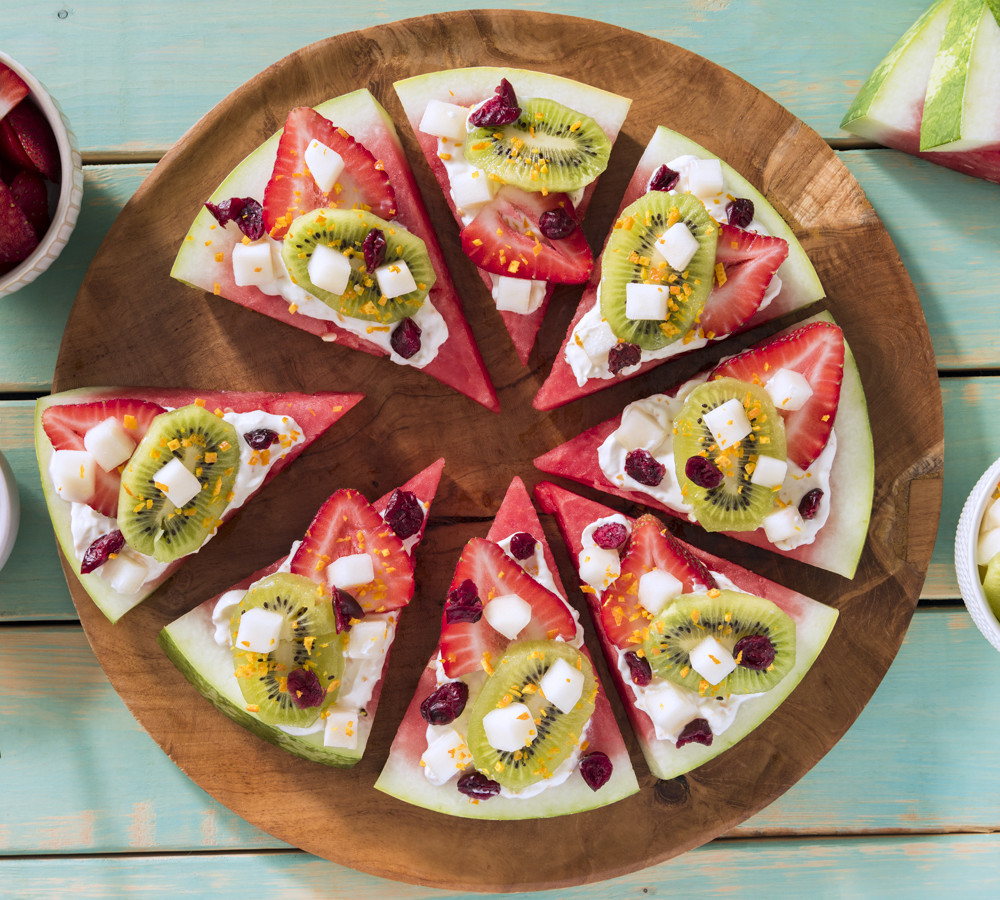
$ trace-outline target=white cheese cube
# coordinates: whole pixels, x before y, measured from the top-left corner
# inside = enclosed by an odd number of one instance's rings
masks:
[[[183,507],[196,497],[202,488],[201,482],[184,464],[178,457],[172,457],[169,462],[160,469],[154,477],[154,486],[158,489],[177,507]]]
[[[341,295],[347,289],[352,269],[351,264],[347,256],[343,252],[321,244],[314,248],[307,266],[307,271],[310,281],[317,287],[332,294]]]
[[[977,546],[977,564],[985,567],[996,553],[1000,552],[1000,527],[988,529],[980,534]]]
[[[473,169],[469,171],[460,171],[450,177],[450,188],[454,204],[461,211],[469,212],[491,200],[494,194],[493,182],[485,172]]]
[[[802,408],[812,395],[813,390],[809,383],[803,375],[797,371],[785,368],[780,368],[765,382],[764,387],[779,411],[794,411]]]
[[[105,579],[113,590],[124,595],[132,595],[136,593],[147,579],[149,573],[142,561],[127,553],[121,551],[115,558],[107,560],[100,568],[101,577]]]
[[[705,425],[711,430],[721,449],[730,448],[751,433],[751,425],[740,399],[733,398],[705,414],[703,418]]]
[[[374,273],[381,293],[390,300],[416,290],[417,284],[406,262],[401,259],[391,263],[387,263],[377,268]]]
[[[91,454],[102,469],[109,472],[128,460],[134,451],[136,442],[117,418],[109,417],[87,431],[84,437],[84,446],[87,452]]]
[[[69,502],[84,502],[94,494],[96,482],[96,461],[86,450],[55,450],[50,460],[49,472],[53,485],[58,495]]]
[[[671,267],[679,273],[685,270],[698,249],[698,241],[684,222],[676,222],[665,231],[655,242],[655,248]]]
[[[539,687],[544,697],[565,714],[569,713],[579,701],[582,695],[585,678],[583,672],[562,658],[558,658],[542,677],[539,683]]]
[[[432,98],[428,103],[418,126],[421,132],[439,137],[451,138],[455,140],[464,140],[467,129],[466,122],[469,112],[468,108],[455,104],[449,103]]]
[[[496,597],[488,602],[483,609],[483,614],[491,627],[509,640],[514,640],[523,629],[530,622],[532,611],[531,605],[517,594],[504,594]]]
[[[373,617],[362,620],[351,627],[347,647],[345,651],[347,657],[353,659],[369,659],[381,657],[386,651],[391,641],[393,631],[387,623],[385,619]]]
[[[483,726],[487,740],[491,746],[500,751],[514,752],[528,746],[536,735],[536,727],[530,708],[523,703],[513,702],[504,707],[493,709],[483,716]]]
[[[804,521],[796,508],[792,506],[787,506],[768,515],[763,522],[764,531],[768,540],[773,543],[790,539],[798,535],[804,526]]]
[[[531,312],[532,286],[534,282],[530,279],[518,278],[506,276],[496,276],[493,294],[497,309],[501,311],[509,311],[524,315]]]
[[[374,565],[371,557],[366,553],[360,553],[340,557],[334,560],[327,566],[326,575],[328,582],[334,587],[342,589],[348,589],[371,583],[374,579]]]
[[[656,681],[642,691],[642,705],[654,724],[658,738],[675,740],[684,727],[694,719],[702,717],[698,707],[685,690],[669,681]]]
[[[582,580],[598,590],[603,591],[621,575],[621,562],[618,552],[614,550],[601,548],[596,546],[584,548],[579,555],[579,573]]]
[[[693,159],[689,164],[686,172],[688,190],[697,197],[703,200],[714,198],[724,190],[724,182],[721,162],[717,159]]]
[[[712,636],[707,636],[688,652],[692,668],[711,685],[717,685],[736,668],[736,661],[728,649]]]
[[[626,300],[625,313],[627,318],[631,320],[663,320],[667,319],[669,293],[668,288],[660,284],[626,283]]]
[[[358,714],[356,710],[343,710],[334,708],[329,711],[326,717],[324,731],[324,746],[356,750],[358,743]]]
[[[639,602],[651,615],[655,616],[671,601],[680,595],[683,590],[683,584],[675,576],[663,569],[654,569],[643,574],[639,580],[637,598]]]
[[[768,488],[774,488],[783,485],[787,472],[788,464],[786,460],[771,456],[759,455],[750,479],[752,484]]]
[[[306,166],[322,192],[329,193],[333,188],[345,167],[345,162],[339,153],[314,138],[308,145],[304,153],[304,159]]]
[[[1000,498],[993,500],[987,508],[984,513],[981,527],[985,529],[1000,527]]]
[[[246,244],[238,242],[234,245],[232,253],[232,263],[234,280],[237,286],[257,286],[269,283],[275,279],[274,264],[269,239],[259,241]]]
[[[421,756],[421,762],[425,769],[425,775],[433,784],[442,785],[456,775],[466,770],[472,763],[472,756],[462,735],[453,728],[447,728],[430,740],[427,748]]]
[[[633,405],[626,408],[622,416],[621,423],[614,433],[615,441],[625,449],[631,451],[639,448],[643,448],[653,452],[663,441],[666,435],[665,429],[656,418],[638,406]]]
[[[238,650],[262,654],[271,653],[278,645],[284,618],[280,613],[260,607],[254,607],[244,611],[241,615],[234,647]]]

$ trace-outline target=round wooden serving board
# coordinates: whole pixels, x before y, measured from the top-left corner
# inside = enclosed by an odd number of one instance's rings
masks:
[[[87,635],[110,680],[144,728],[195,782],[244,819],[310,853],[384,877],[440,887],[494,891],[550,888],[605,879],[656,863],[715,838],[777,798],[828,752],[860,713],[895,656],[917,601],[933,545],[941,494],[943,427],[937,375],[921,306],[893,245],[859,186],[821,138],[782,107],[728,71],[674,45],[604,24],[538,13],[490,11],[449,13],[383,25],[312,44],[261,72],[212,110],[166,155],[121,214],[93,261],[72,311],[54,376],[54,389],[116,384],[238,389],[359,390],[368,397],[267,488],[161,591],[112,627],[69,573],[69,583]],[[706,363],[712,351],[544,415],[531,406],[577,302],[577,289],[559,289],[528,368],[521,367],[481,282],[461,252],[454,223],[411,134],[391,85],[401,77],[466,65],[511,65],[578,78],[635,99],[588,215],[587,238],[599,248],[639,155],[658,123],[674,128],[719,154],[757,185],[798,232],[826,287],[828,304],[858,359],[870,407],[876,462],[874,510],[866,550],[853,582],[693,530],[687,539],[841,609],[840,621],[817,664],[785,704],[741,744],[686,777],[664,785],[652,778],[612,696],[642,786],[639,794],[602,810],[551,820],[499,823],[452,818],[409,806],[372,789],[399,721],[438,635],[440,610],[460,548],[472,535],[483,535],[513,475],[538,482],[532,458],[620,410],[623,403],[670,385]],[[170,280],[168,273],[179,245],[201,203],[248,152],[282,126],[286,111],[361,87],[370,89],[396,121],[502,404],[497,416],[415,371],[341,348]],[[417,596],[404,616],[366,758],[352,770],[333,770],[292,757],[234,725],[199,696],[157,648],[156,633],[169,621],[284,553],[331,491],[351,485],[376,498],[443,454],[448,460],[427,536],[417,555]],[[577,582],[551,520],[545,523],[567,585]]]

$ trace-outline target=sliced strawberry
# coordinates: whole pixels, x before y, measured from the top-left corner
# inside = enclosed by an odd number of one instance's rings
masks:
[[[414,589],[413,567],[403,543],[363,495],[353,489],[343,489],[334,493],[319,510],[291,561],[291,572],[326,584],[325,571],[330,562],[342,557],[364,553],[371,557],[375,574],[374,583],[348,590],[367,612],[382,612],[406,606],[412,597]]]
[[[134,439],[137,444],[146,433],[153,419],[165,410],[153,402],[131,399],[116,399],[80,404],[52,405],[41,414],[43,428],[54,449],[84,450],[84,438],[88,430],[110,417],[116,418]],[[120,478],[119,470],[105,472],[98,466],[96,470],[96,485],[94,494],[87,501],[87,505],[104,515],[113,518],[117,518]]]
[[[601,602],[601,618],[608,636],[616,645],[623,648],[643,640],[646,624],[651,617],[647,610],[639,604],[637,597],[640,576],[655,569],[665,570],[682,582],[684,593],[714,588],[716,584],[708,568],[670,534],[659,520],[647,514],[636,520],[622,560],[621,575],[606,589]]]
[[[587,282],[593,268],[593,256],[582,230],[577,224],[565,237],[555,238],[546,237],[540,224],[541,215],[562,209],[575,221],[575,211],[567,195],[559,193],[544,194],[525,191],[507,186],[500,189],[496,195],[461,232],[462,249],[478,267],[495,274],[559,283],[577,284]]]
[[[23,260],[34,250],[38,243],[37,233],[7,185],[0,181],[0,265],[13,265]]]
[[[29,87],[17,73],[7,66],[0,62],[0,119],[4,118],[12,108],[28,95]]]
[[[715,283],[700,318],[700,326],[708,337],[720,337],[730,333],[743,324],[756,312],[775,273],[788,256],[788,243],[782,238],[762,235],[721,223],[715,264],[723,266],[724,278],[721,283],[717,273]]]
[[[24,213],[39,238],[45,233],[50,222],[50,217],[48,203],[48,193],[45,181],[38,173],[25,170],[17,173],[10,183],[10,191],[15,201]]]
[[[361,207],[384,219],[392,219],[396,214],[395,194],[383,166],[369,151],[346,132],[309,107],[298,107],[289,112],[278,146],[276,162],[264,194],[264,228],[273,237],[278,238],[284,235],[293,219],[309,211],[322,207],[350,208]],[[305,166],[304,157],[307,147],[314,138],[340,155],[345,163],[344,171],[329,194],[323,192]]]
[[[745,351],[719,364],[709,377],[733,377],[746,382],[764,384],[778,369],[786,368],[804,375],[814,393],[799,410],[783,411],[788,458],[804,470],[819,456],[829,439],[838,408],[845,356],[845,345],[841,328],[829,322],[813,322],[779,337],[759,347]]]
[[[515,593],[532,606],[532,619],[517,636],[518,640],[552,639],[558,636],[569,640],[576,635],[576,621],[567,605],[558,597],[530,576],[494,542],[483,538],[474,538],[465,545],[451,585],[452,591],[469,578],[475,584],[478,597],[484,606],[494,597]],[[447,606],[442,621],[441,652],[445,672],[450,679],[479,670],[501,657],[510,641],[491,627],[483,615],[475,621],[448,622]]]
[[[37,172],[50,181],[58,181],[61,169],[57,141],[50,125],[42,111],[29,99],[16,105],[0,123],[0,152],[9,151],[10,161],[22,168]]]

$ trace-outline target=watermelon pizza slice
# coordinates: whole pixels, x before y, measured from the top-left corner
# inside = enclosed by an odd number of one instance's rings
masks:
[[[294,543],[288,554],[167,625],[158,636],[161,647],[182,673],[215,707],[248,730],[300,757],[339,768],[353,765],[361,759],[373,724],[400,616],[414,594],[413,554],[422,537],[444,463],[441,458],[399,487],[370,504],[357,490],[339,489],[323,504],[301,540]]]
[[[223,181],[196,216],[179,249],[170,273],[174,278],[341,345],[421,370],[495,412],[499,405],[391,119],[368,91],[360,90],[324,102],[315,108],[299,107],[289,112],[283,129],[250,153]]]
[[[568,78],[514,68],[472,67],[427,73],[397,82],[394,86],[418,141],[460,227],[462,249],[476,265],[507,328],[521,362],[526,364],[556,284],[585,284],[593,267],[593,256],[580,224],[632,101]]]
[[[569,605],[553,557],[524,483],[514,478],[486,538],[472,538],[463,549],[445,604],[439,647],[424,670],[391,747],[389,757],[375,787],[408,803],[456,816],[485,819],[522,819],[556,816],[607,805],[638,791],[638,784],[610,706],[595,674],[576,613]]]
[[[326,392],[312,394],[190,390],[186,389],[102,387],[71,390],[41,398],[36,402],[35,445],[44,496],[60,548],[94,602],[112,622],[145,599],[216,533],[217,528],[363,398],[362,394]]]
[[[657,778],[670,779],[696,768],[737,743],[759,725],[791,694],[820,654],[839,617],[837,610],[679,541],[651,514],[633,519],[546,481],[535,487],[535,498],[544,512],[554,515],[580,578],[606,660],[650,769]]]
[[[654,394],[627,405],[619,415],[597,425],[537,458],[534,465],[548,474],[561,476],[694,522],[709,531],[723,531],[730,536],[852,579],[866,540],[873,499],[874,477],[873,445],[863,385],[843,332],[825,312],[730,357],[668,392]]]
[[[760,191],[722,159],[684,136],[660,125],[647,146],[624,195],[621,207],[549,374],[533,400],[535,408],[549,410],[641,374],[672,359],[815,302],[825,296],[818,275],[791,228]]]

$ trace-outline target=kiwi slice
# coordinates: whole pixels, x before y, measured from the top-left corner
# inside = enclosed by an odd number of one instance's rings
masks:
[[[319,208],[294,219],[282,242],[281,253],[285,265],[293,281],[336,311],[346,316],[382,324],[391,324],[415,315],[437,278],[424,241],[395,222],[388,222],[364,210]],[[416,284],[416,289],[389,299],[382,294],[373,270],[382,262],[366,267],[365,240],[373,230],[381,232],[385,240],[384,263],[405,262]],[[308,273],[309,262],[317,245],[324,245],[341,252],[350,260],[351,270],[346,288],[342,294],[332,293],[314,284]]]
[[[773,488],[752,484],[751,479],[759,454],[786,459],[786,441],[783,421],[764,388],[731,378],[721,378],[701,384],[691,392],[673,422],[673,447],[676,476],[685,500],[691,505],[698,523],[707,531],[751,531],[759,527],[766,516],[774,510],[776,494]],[[740,400],[753,429],[743,440],[727,449],[721,449],[703,418],[705,414],[733,398]],[[722,476],[718,483],[709,488],[691,480],[688,460],[696,455],[707,459]]]
[[[983,590],[988,604],[996,617],[1000,620],[1000,552],[991,558],[983,571]]]
[[[596,682],[590,661],[577,649],[563,642],[542,640],[518,643],[511,645],[483,686],[471,709],[467,741],[476,769],[504,787],[517,792],[550,776],[578,748],[583,729],[595,710]],[[529,707],[536,723],[537,736],[522,750],[502,751],[490,746],[482,720],[487,713],[513,701],[523,703]],[[583,692],[575,707],[565,714],[546,699],[539,689],[539,683],[547,671],[560,658],[584,673]]]
[[[651,191],[636,200],[621,213],[612,230],[601,259],[600,299],[602,315],[618,339],[650,351],[658,350],[684,337],[696,323],[712,287],[719,228],[701,201],[693,195]],[[655,284],[669,289],[668,314],[665,319],[629,319],[626,315],[627,286],[631,283]],[[682,221],[697,241],[698,247],[686,268],[681,272],[675,271],[655,248],[656,242],[669,228]]]
[[[466,134],[464,153],[469,162],[495,179],[531,192],[569,192],[585,187],[607,168],[612,142],[595,120],[551,99],[531,98],[521,102],[521,115],[508,125],[475,127]]]
[[[126,541],[132,548],[161,562],[170,562],[197,550],[218,526],[229,501],[239,467],[239,444],[235,427],[201,406],[192,404],[163,413],[155,418],[121,474],[118,509],[118,524]],[[201,484],[201,489],[189,503],[179,508],[156,486],[158,473],[174,458],[179,459]]]
[[[288,573],[277,573],[263,579],[250,589],[232,613],[230,621],[235,672],[240,689],[249,708],[265,723],[299,727],[305,727],[315,722],[323,710],[335,702],[344,670],[346,633],[337,634],[331,595],[325,587],[305,577]],[[283,618],[276,648],[268,653],[255,653],[235,646],[241,618],[249,610],[258,608],[277,613]]]
[[[706,593],[683,595],[664,608],[651,622],[643,646],[643,652],[654,674],[703,694],[710,690],[721,693],[746,694],[766,691],[778,683],[795,665],[796,625],[789,615],[770,600],[733,590],[712,590]],[[713,637],[737,659],[737,667],[718,685],[709,685],[691,665],[690,652],[708,636]],[[764,655],[760,648],[767,648],[767,641],[771,646]]]

